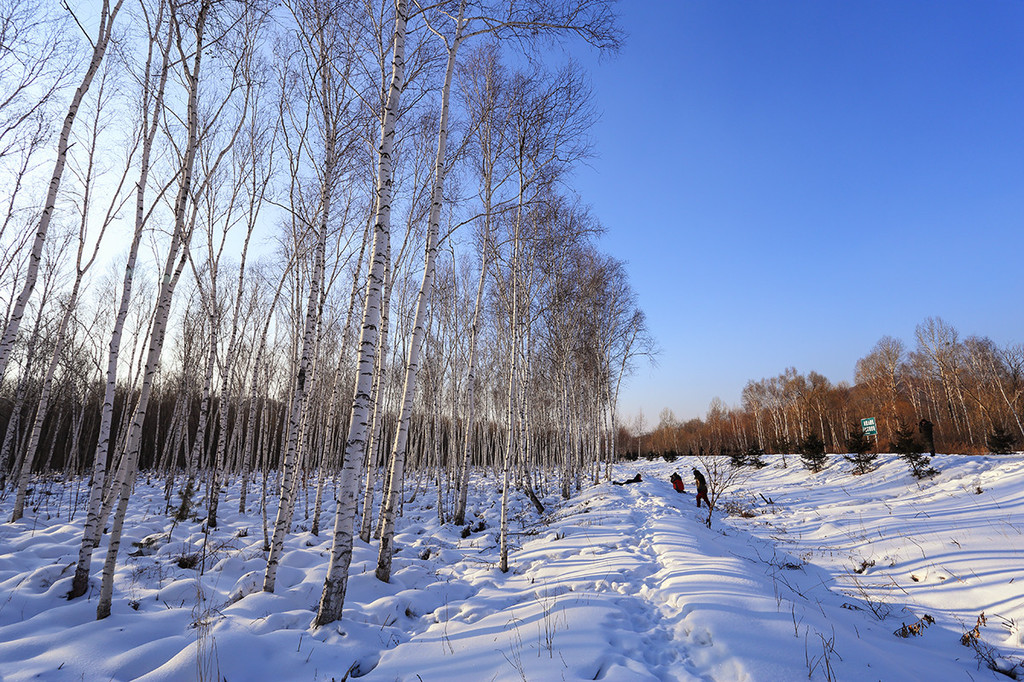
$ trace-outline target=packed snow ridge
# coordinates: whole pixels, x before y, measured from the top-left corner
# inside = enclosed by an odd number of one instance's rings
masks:
[[[425,490],[406,503],[397,533],[393,580],[386,584],[375,579],[376,546],[357,542],[343,620],[315,630],[310,627],[324,579],[331,538],[312,535],[300,501],[273,594],[260,591],[265,564],[260,507],[230,515],[207,533],[200,518],[176,525],[165,511],[162,482],[139,476],[127,532],[133,555],[117,570],[112,617],[95,621],[96,582],[84,598],[66,601],[80,543],[84,483],[35,482],[47,489],[42,503],[17,523],[0,525],[0,680],[393,680],[433,682],[497,680],[1024,680],[1024,457],[938,455],[933,461],[940,474],[917,482],[899,460],[886,457],[874,471],[858,476],[838,457],[821,473],[811,474],[794,458],[771,457],[765,469],[749,468],[723,497],[708,529],[706,509],[696,509],[689,460],[623,463],[612,472],[619,481],[641,473],[641,483],[623,486],[592,484],[565,501],[551,490],[541,517],[524,497],[514,501],[516,541],[510,573],[499,572],[496,533],[500,486],[482,470],[473,477],[470,531],[437,522],[436,496]],[[668,480],[675,470],[687,481],[686,492],[677,494]],[[0,513],[9,514],[10,498],[0,503]],[[225,494],[237,502],[239,490],[229,487]]]

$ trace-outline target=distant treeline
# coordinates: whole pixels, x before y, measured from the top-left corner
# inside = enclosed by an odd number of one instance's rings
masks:
[[[843,382],[836,384],[814,370],[804,375],[790,367],[778,376],[747,382],[740,407],[727,408],[718,397],[711,402],[705,419],[677,420],[670,410],[662,410],[659,424],[651,431],[619,429],[620,449],[639,454],[727,454],[760,450],[767,453],[795,453],[809,436],[817,434],[830,452],[847,452],[849,433],[861,430],[860,419],[874,417],[877,425],[877,446],[880,451],[890,451],[900,432],[915,432],[922,445],[928,445],[919,428],[922,419],[932,423],[935,448],[941,452],[976,453],[1010,451],[1024,440],[1024,343],[998,347],[990,338],[973,336],[962,340],[954,327],[939,318],[928,318],[915,328],[915,346],[911,351],[902,340],[887,336],[879,340],[867,355],[857,361],[854,386]]]

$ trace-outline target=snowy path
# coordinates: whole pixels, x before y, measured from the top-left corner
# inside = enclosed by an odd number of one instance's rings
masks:
[[[619,679],[683,681],[704,679],[689,661],[686,647],[674,642],[680,608],[665,605],[660,596],[662,566],[657,527],[683,521],[678,509],[660,500],[647,500],[635,494],[640,486],[617,488],[605,485],[582,494],[578,504],[555,515],[545,533],[527,541],[514,556],[515,568],[511,576],[496,575],[491,566],[465,571],[453,566],[453,578],[481,588],[470,597],[434,613],[439,623],[386,653],[366,680],[445,680],[475,673],[477,679]],[[650,509],[636,510],[638,499]]]

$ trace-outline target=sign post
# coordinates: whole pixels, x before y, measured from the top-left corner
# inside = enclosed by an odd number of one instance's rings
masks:
[[[869,436],[873,435],[875,440],[875,449],[877,452],[878,446],[876,421],[874,417],[860,419],[863,433],[865,436]]]
[[[864,435],[875,435],[877,438],[877,430],[876,425],[875,418],[871,417],[872,418],[867,418],[861,419],[861,424]]]

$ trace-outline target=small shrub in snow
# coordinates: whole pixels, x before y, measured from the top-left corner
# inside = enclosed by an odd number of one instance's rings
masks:
[[[175,515],[175,520],[179,521],[184,521],[188,519],[190,515],[193,501],[192,498],[194,494],[194,486],[193,481],[189,480],[185,489],[179,492],[180,503]]]
[[[979,664],[983,664],[989,669],[1004,675],[1012,679],[1022,679],[1024,675],[1024,661],[1016,663],[1000,656],[997,649],[982,640],[981,627],[987,626],[987,618],[983,612],[978,616],[975,626],[963,634],[960,640],[961,644],[972,649]]]
[[[825,451],[824,444],[819,436],[812,431],[800,444],[800,455],[804,465],[807,469],[814,473],[820,472],[825,466],[827,461]]]
[[[472,524],[467,524],[463,529],[461,533],[461,537],[465,539],[469,537],[472,533],[476,533],[483,532],[487,527],[485,522],[482,519],[478,521],[477,525],[473,528]]]
[[[129,553],[130,557],[149,556],[155,554],[170,538],[170,533],[156,533],[148,536],[137,542],[134,541],[130,544],[137,549]]]
[[[746,464],[754,467],[760,469],[766,466],[768,464],[762,459],[765,452],[757,443],[751,445],[746,454]]]
[[[891,451],[899,455],[919,454],[923,452],[923,447],[917,442],[916,437],[913,431],[910,427],[899,425],[894,432],[894,436],[889,445]]]
[[[917,621],[909,625],[904,623],[894,633],[897,637],[908,638],[911,636],[921,636],[926,628],[935,622],[933,617],[926,614]]]
[[[911,470],[911,474],[918,479],[927,478],[939,472],[930,465],[931,458],[923,454],[923,447],[916,439],[913,431],[908,427],[896,428],[894,440],[890,444],[892,451],[897,454],[907,463]]]
[[[918,479],[923,479],[940,473],[930,465],[930,457],[922,454],[910,454],[902,457],[910,466],[912,475]]]
[[[1014,451],[1017,440],[1016,436],[1005,429],[1000,425],[996,425],[992,432],[986,436],[986,442],[990,452],[993,454],[1009,454]]]
[[[855,474],[864,474],[871,470],[878,455],[870,452],[872,444],[869,438],[864,434],[862,429],[858,427],[854,427],[849,431],[846,446],[850,454],[844,455],[844,459],[854,464],[855,470]]]
[[[884,601],[879,600],[873,597],[868,591],[860,580],[853,573],[849,574],[852,579],[854,590],[864,604],[880,622],[884,620],[892,613],[892,607]]]
[[[706,527],[711,528],[713,511],[724,494],[739,482],[742,470],[729,465],[728,458],[722,455],[700,455],[699,461],[703,467],[708,488],[708,516],[705,522]]]
[[[981,638],[980,627],[987,625],[987,619],[983,611],[978,617],[975,625],[973,629],[965,633],[961,638],[960,643],[964,646],[970,646],[972,640],[977,640]]]
[[[747,465],[747,457],[746,453],[742,453],[738,451],[734,451],[729,455],[730,459],[730,464],[735,467],[741,467]]]
[[[816,657],[811,655],[808,641],[809,637],[809,632],[805,632],[805,661],[808,671],[808,679],[812,678],[816,669],[820,666],[827,682],[835,682],[836,678],[831,661],[832,657],[836,655],[835,650],[835,635],[834,631],[831,638],[826,638],[821,632],[816,633],[820,640],[822,645],[822,656]]]
[[[788,468],[787,453],[792,453],[796,451],[796,443],[785,437],[780,437],[780,438],[773,440],[771,444],[771,452],[781,455],[781,460],[780,464],[783,469]]]
[[[739,502],[734,500],[727,500],[720,505],[725,512],[731,516],[738,516],[744,518],[754,518],[758,515],[752,508],[745,506]]]
[[[189,554],[183,554],[176,559],[176,563],[179,568],[186,569],[194,569],[198,564],[201,556],[197,553],[191,553]]]

